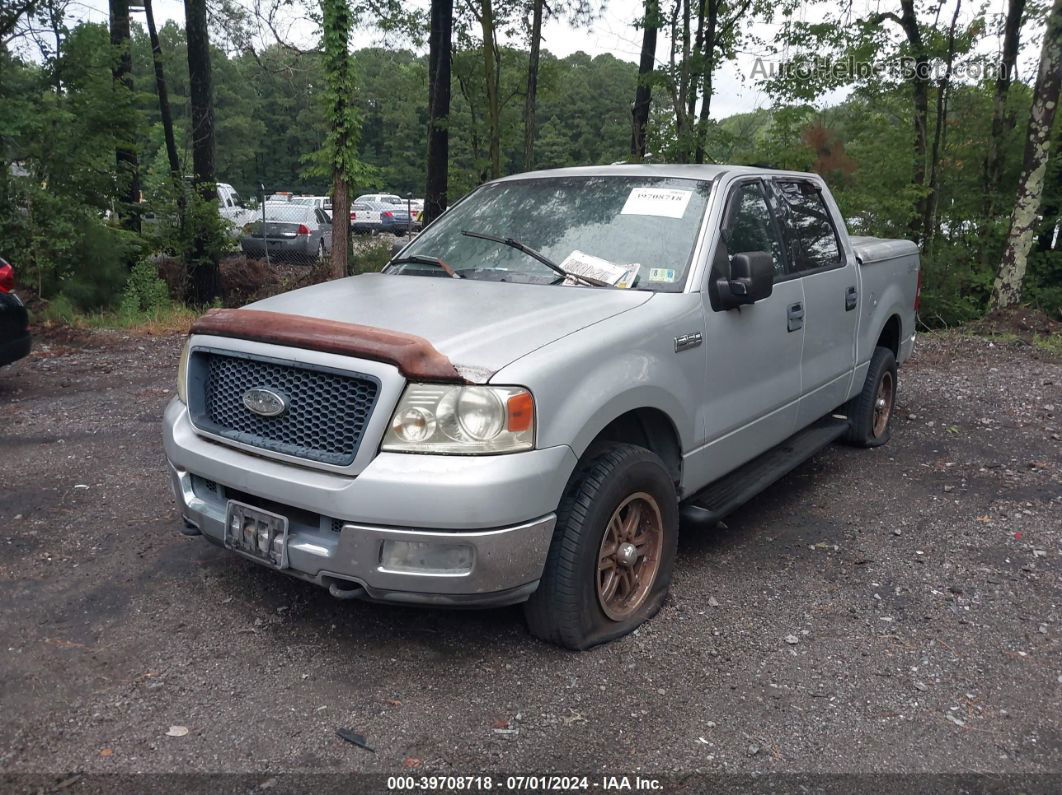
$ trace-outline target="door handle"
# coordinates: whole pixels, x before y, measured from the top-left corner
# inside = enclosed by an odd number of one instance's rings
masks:
[[[845,299],[845,311],[851,311],[856,307],[858,294],[856,286],[849,286],[847,289]]]
[[[804,311],[802,303],[798,302],[787,307],[787,331],[792,332],[803,327]]]

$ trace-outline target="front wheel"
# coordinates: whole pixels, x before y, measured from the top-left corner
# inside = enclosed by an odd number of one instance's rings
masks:
[[[678,532],[678,508],[675,486],[662,461],[650,451],[633,445],[615,444],[593,455],[572,477],[558,511],[558,520],[540,584],[524,608],[530,631],[540,639],[572,649],[585,649],[627,634],[658,612],[665,600],[671,580]]]
[[[850,427],[845,440],[855,445],[865,447],[877,447],[885,444],[891,436],[891,421],[894,411],[897,392],[897,366],[895,357],[891,349],[880,346],[874,350],[862,392],[846,404]]]

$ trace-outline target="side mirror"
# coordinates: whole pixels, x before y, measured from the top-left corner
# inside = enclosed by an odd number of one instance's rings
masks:
[[[726,309],[754,303],[771,295],[773,291],[774,269],[772,256],[768,252],[758,251],[736,253],[730,260],[730,279],[719,278],[716,284],[721,302]]]
[[[406,243],[404,242],[394,242],[391,247],[391,259],[398,255],[401,250],[405,247]]]

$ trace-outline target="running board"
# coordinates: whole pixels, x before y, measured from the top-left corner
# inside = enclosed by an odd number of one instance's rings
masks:
[[[802,463],[846,433],[849,426],[849,420],[828,416],[791,436],[783,442],[725,476],[712,483],[683,502],[681,506],[681,515],[684,520],[698,524],[713,524],[790,472]]]

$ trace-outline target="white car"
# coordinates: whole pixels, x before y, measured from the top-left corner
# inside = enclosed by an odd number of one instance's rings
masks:
[[[413,224],[404,204],[398,205],[382,202],[357,201],[351,204],[350,221],[352,232],[357,233],[389,232],[399,236],[411,231]]]
[[[290,204],[309,206],[326,211],[330,213],[332,208],[332,201],[330,196],[297,196],[290,199]]]
[[[365,194],[358,197],[353,201],[356,203],[361,203],[365,202],[378,203],[400,205],[405,205],[406,200],[399,196],[394,194]]]

